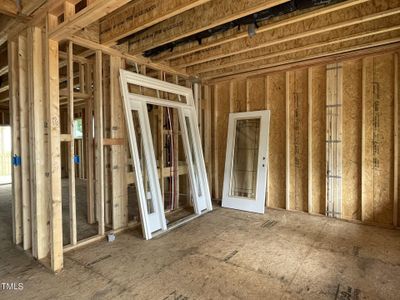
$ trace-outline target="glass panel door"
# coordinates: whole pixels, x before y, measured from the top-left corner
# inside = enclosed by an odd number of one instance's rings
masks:
[[[131,153],[133,160],[136,190],[138,195],[142,227],[144,235],[146,239],[151,239],[154,232],[167,229],[164,214],[164,209],[162,203],[156,199],[161,199],[161,193],[158,185],[156,184],[157,180],[157,169],[154,164],[155,158],[151,155],[154,155],[153,146],[149,137],[151,135],[149,121],[146,112],[146,104],[133,101],[129,101],[126,105],[126,118],[128,130],[130,138],[129,140],[131,149]]]
[[[209,193],[207,177],[205,170],[205,166],[202,151],[199,131],[197,125],[196,114],[194,110],[184,109],[181,116],[182,122],[182,129],[185,133],[185,151],[188,158],[190,160],[189,169],[190,176],[195,199],[195,210],[197,214],[201,214],[205,210],[211,210],[212,208]]]
[[[268,135],[269,119],[270,115],[269,111],[255,111],[257,112],[239,113],[230,114],[229,121],[228,137],[223,195],[222,206],[237,209],[262,213],[264,212],[267,181],[268,159]]]
[[[141,215],[142,226],[146,239],[150,239],[154,236],[154,232],[159,230],[163,231],[174,228],[212,209],[211,199],[208,187],[207,176],[201,146],[200,136],[197,126],[197,121],[193,98],[192,90],[188,88],[151,78],[124,70],[120,70],[120,80],[131,151],[135,169],[135,176]],[[172,176],[166,176],[177,178],[183,174],[189,174],[189,184],[192,190],[191,196],[195,213],[190,216],[172,224],[166,225],[166,218],[164,214],[164,201],[158,174],[164,176],[166,171]],[[165,107],[168,115],[172,110],[177,112],[173,115],[179,115],[179,120],[173,128],[168,128],[174,123],[171,119],[168,127],[163,121],[157,129],[153,126],[154,136],[150,124],[150,117],[155,107]],[[164,151],[159,145],[163,148],[165,143],[160,143],[156,135],[158,130],[162,136],[170,139],[171,145],[167,145],[168,155],[163,155]],[[161,97],[167,94],[175,94],[178,98],[185,97],[186,101],[182,102],[171,101]],[[173,194],[176,200],[179,195],[178,184],[170,180],[171,195]],[[139,93],[142,88],[150,88],[156,91],[156,95],[144,95]],[[136,89],[128,89],[131,84],[140,86]],[[180,151],[178,147],[172,145],[182,145],[184,151]],[[162,155],[157,162],[155,149],[157,149],[157,155]],[[168,166],[163,165],[165,160],[169,162]],[[178,153],[184,153],[186,157],[181,157]]]

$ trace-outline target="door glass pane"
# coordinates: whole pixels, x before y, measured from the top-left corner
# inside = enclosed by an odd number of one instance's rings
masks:
[[[165,107],[153,104],[147,104],[147,111],[151,134],[151,139],[153,142],[153,148],[158,170],[159,181],[161,194],[163,198],[165,215],[169,227],[172,223],[194,213],[192,200],[193,194],[190,178],[188,172],[189,163],[185,154],[185,150],[183,140],[184,137],[179,116],[179,109],[175,108]]]
[[[155,213],[154,212],[153,198],[151,192],[149,179],[145,157],[144,150],[143,139],[140,125],[139,120],[139,116],[138,111],[132,111],[133,126],[134,124],[135,133],[138,149],[139,158],[142,172],[144,187],[147,205],[148,213],[149,214]]]
[[[128,84],[128,91],[133,94],[143,95],[145,96],[152,97],[157,99],[166,100],[187,104],[187,101],[186,96],[168,92],[164,91],[157,90],[156,88],[143,87],[137,84],[129,83]]]
[[[194,179],[197,190],[198,196],[201,197],[202,195],[200,180],[199,172],[199,168],[198,164],[194,147],[194,142],[192,133],[192,129],[190,124],[190,120],[188,116],[186,116],[185,118],[186,128],[187,126],[189,144],[192,160],[193,167],[194,171]]]
[[[232,172],[230,182],[229,196],[248,198],[255,201],[256,195],[256,188],[259,144],[260,128],[260,118],[255,119],[236,120],[235,138],[233,154],[233,159]]]

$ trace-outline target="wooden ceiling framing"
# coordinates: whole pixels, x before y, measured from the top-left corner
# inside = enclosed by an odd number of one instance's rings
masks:
[[[16,2],[11,0],[2,0],[2,3],[0,7],[0,13],[3,14],[11,16],[17,16],[19,12],[19,7],[18,7]]]
[[[218,34],[202,41],[200,45],[194,42],[174,48],[173,51],[161,53],[151,59],[166,63],[172,67],[184,69],[188,74],[196,76],[206,80],[270,68],[270,67],[318,57],[322,57],[383,45],[400,42],[400,1],[394,0],[349,0],[325,7],[310,10],[306,12],[298,11],[287,16],[277,17],[266,22],[257,29],[257,34],[253,37],[248,37],[247,28],[229,30],[222,34]],[[181,38],[177,34],[176,39]]]
[[[139,0],[132,2],[111,14],[108,15],[100,21],[100,41],[104,44],[111,44],[127,36],[140,31],[151,26],[173,17],[198,6],[211,1],[209,0],[182,0],[178,1],[162,0]]]
[[[16,31],[27,26],[38,25],[43,26],[47,17],[50,25],[49,38],[58,41],[70,39],[79,44],[90,43],[91,48],[102,48],[139,62],[177,74],[200,77],[205,80],[212,80],[252,72],[256,72],[295,62],[321,58],[400,42],[400,0],[347,0],[330,5],[301,10],[260,22],[255,36],[249,37],[246,26],[230,29],[203,39],[200,43],[192,41],[175,47],[170,51],[163,52],[150,58],[142,57],[143,52],[215,27],[289,1],[290,0],[237,0],[233,6],[231,0],[199,0],[195,1],[181,0],[131,0],[70,0],[64,1],[50,0],[22,1],[20,8],[11,0],[0,3],[0,12],[7,13],[7,17],[2,15],[0,22],[0,44]],[[7,73],[6,68],[2,64],[0,73]],[[24,20],[19,20],[17,16],[25,16]],[[94,54],[92,50],[85,55]]]
[[[152,27],[135,35],[130,41],[129,53],[133,54],[137,54],[149,49],[174,41],[217,26],[257,12],[290,1],[288,0],[237,0],[233,5],[231,0],[213,1],[210,2],[159,23]]]

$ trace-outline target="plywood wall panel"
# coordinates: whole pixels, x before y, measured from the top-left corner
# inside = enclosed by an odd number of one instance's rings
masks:
[[[312,200],[312,208],[311,212],[319,214],[325,214],[326,192],[326,152],[325,150],[326,134],[326,67],[325,66],[312,67]]]
[[[245,112],[247,108],[246,107],[246,98],[247,93],[246,80],[244,79],[235,79],[230,82],[230,94],[231,92],[230,100],[231,112]]]
[[[260,76],[262,77],[250,78],[247,81],[247,111],[251,111],[264,110],[265,108],[265,76]]]
[[[362,127],[362,221],[367,222],[373,222],[373,158],[372,149],[373,115],[373,57],[368,57],[363,59],[362,81],[362,95],[363,99],[362,101],[363,110],[362,112],[363,116]]]
[[[384,224],[392,224],[393,220],[393,160],[394,146],[393,141],[394,133],[393,129],[394,119],[393,110],[394,112],[394,84],[393,80],[394,74],[394,58],[392,54],[381,56],[374,58],[374,81],[377,89],[375,98],[379,103],[379,108],[375,100],[374,107],[375,111],[379,110],[378,121],[375,113],[374,123],[378,128],[376,139],[380,145],[374,145],[375,156],[380,161],[375,161],[374,170],[374,222]]]
[[[279,73],[266,77],[267,84],[266,109],[271,111],[269,143],[269,169],[268,206],[278,208],[285,208],[285,143],[286,139],[285,120],[286,116],[285,99],[285,73]]]
[[[216,135],[216,143],[215,147],[216,155],[215,163],[216,179],[217,187],[216,198],[221,199],[222,195],[222,191],[224,174],[225,159],[227,138],[228,124],[230,109],[230,82],[226,81],[217,85],[215,89],[215,128],[217,128]]]
[[[395,54],[397,54],[397,65],[394,67],[397,68],[397,77],[395,80],[394,84],[397,84],[396,97],[395,99],[397,102],[399,108],[400,106],[400,51],[399,51]],[[397,201],[397,226],[400,227],[400,202],[398,198]],[[399,198],[400,192],[400,180],[398,177],[397,180],[396,187],[398,192],[397,195]],[[398,168],[400,171],[400,159],[398,159]],[[398,139],[398,149],[400,149],[400,139]],[[398,133],[399,131],[400,133],[400,123],[399,121],[397,125],[399,129]],[[400,121],[400,108],[399,109],[398,114],[399,118],[398,118]]]
[[[343,116],[342,147],[342,166],[343,174],[342,182],[343,196],[342,203],[343,213],[342,217],[346,219],[361,219],[361,145],[362,123],[362,62],[358,60],[343,62],[343,108],[342,112]]]
[[[290,94],[290,178],[290,209],[302,211],[308,211],[308,193],[307,189],[308,183],[307,171],[308,159],[308,152],[307,148],[308,134],[307,126],[308,120],[308,78],[307,69],[304,69],[296,71],[290,72],[289,82]]]
[[[364,145],[365,149],[363,163],[363,184],[362,207],[363,221],[384,224],[392,224],[393,220],[393,126],[393,90],[394,92],[393,79],[394,72],[393,63],[393,54],[364,59],[364,72],[365,77],[363,81],[364,87],[364,116],[365,120],[364,127]]]
[[[217,199],[216,191],[217,181],[216,174],[217,176],[217,171],[215,163],[216,161],[217,137],[218,131],[216,125],[216,118],[217,114],[216,109],[216,86],[211,84],[210,89],[209,98],[210,104],[207,108],[211,110],[211,136],[210,140],[211,144],[211,159],[210,157],[211,163],[211,174],[209,174],[211,181],[209,182],[211,195],[212,199]]]

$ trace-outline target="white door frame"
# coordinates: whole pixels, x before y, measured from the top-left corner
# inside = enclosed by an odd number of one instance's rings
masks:
[[[182,132],[182,138],[184,149],[188,164],[189,176],[193,193],[193,200],[195,215],[198,216],[204,213],[212,210],[212,206],[207,177],[203,154],[201,146],[200,134],[197,125],[197,116],[194,105],[192,90],[188,88],[158,80],[121,69],[120,70],[120,82],[127,125],[129,136],[129,143],[135,169],[136,187],[138,191],[140,212],[144,237],[149,240],[154,236],[154,232],[159,231],[163,232],[167,230],[166,221],[164,211],[164,205],[158,175],[155,154],[151,134],[149,118],[147,108],[147,104],[152,104],[165,107],[176,108],[179,114],[180,128]],[[140,127],[142,135],[144,150],[144,156],[150,184],[150,192],[153,203],[154,213],[150,214],[148,212],[146,197],[138,149],[132,115],[132,111],[138,111]],[[150,88],[158,91],[170,93],[185,97],[186,103],[151,97],[133,93],[129,91],[128,84],[133,84],[141,87]],[[191,132],[192,144],[189,139],[187,124],[189,124]],[[196,168],[193,164],[194,158],[197,164]],[[198,179],[198,184],[194,183],[196,178]]]
[[[261,111],[234,113],[230,113],[229,118],[228,135],[224,177],[223,192],[222,207],[231,208],[253,212],[264,213],[265,209],[266,193],[268,197],[268,167],[269,145],[269,133],[270,111],[265,110]],[[233,163],[234,161],[234,153],[236,133],[236,125],[238,120],[255,119],[260,119],[260,127],[259,148],[257,162],[257,174],[256,195],[255,199],[251,199],[243,197],[229,195],[229,193],[231,183]]]

